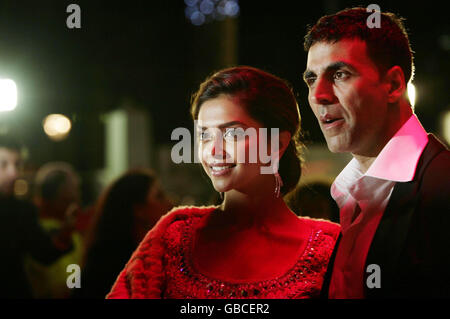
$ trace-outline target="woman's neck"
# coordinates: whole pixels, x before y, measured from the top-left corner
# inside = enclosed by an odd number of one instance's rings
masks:
[[[271,193],[267,194],[263,191],[258,195],[253,194],[251,195],[245,194],[235,190],[231,190],[225,194],[224,202],[220,205],[220,209],[223,213],[223,217],[231,223],[235,227],[241,227],[246,228],[256,226],[279,224],[284,222],[289,218],[295,217],[295,214],[291,212],[281,197],[277,198]]]

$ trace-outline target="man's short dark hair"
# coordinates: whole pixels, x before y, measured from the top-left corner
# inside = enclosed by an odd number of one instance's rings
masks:
[[[19,140],[9,134],[0,134],[0,148],[5,148],[9,150],[15,151],[19,153],[22,151],[23,146],[19,141]]]
[[[49,162],[41,167],[36,174],[35,181],[35,191],[38,196],[45,200],[53,200],[57,199],[60,194],[60,190],[65,184],[71,180],[77,179],[78,177],[76,173],[70,164],[63,162]]]
[[[305,51],[308,51],[315,43],[324,41],[334,43],[344,39],[359,39],[365,42],[367,46],[367,53],[370,59],[377,65],[380,75],[384,75],[390,68],[397,65],[400,66],[404,73],[406,83],[411,80],[414,74],[413,53],[409,41],[408,35],[403,23],[404,19],[392,13],[386,12],[380,12],[380,28],[369,28],[367,24],[367,19],[373,12],[367,12],[366,8],[356,7],[343,10],[335,14],[324,16],[318,20],[316,24],[309,28],[305,37],[304,46]]]

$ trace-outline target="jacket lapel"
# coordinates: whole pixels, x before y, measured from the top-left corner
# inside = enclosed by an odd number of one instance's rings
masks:
[[[441,151],[445,149],[442,144],[437,141],[433,135],[429,134],[429,141],[419,161],[416,173],[414,180],[410,182],[396,183],[389,201],[371,244],[366,261],[366,267],[371,264],[376,264],[380,266],[381,270],[381,289],[368,289],[365,281],[364,285],[367,297],[386,296],[386,291],[390,291],[390,285],[398,267],[401,254],[404,248],[413,215],[419,199],[417,195],[420,182],[424,171],[429,162]]]

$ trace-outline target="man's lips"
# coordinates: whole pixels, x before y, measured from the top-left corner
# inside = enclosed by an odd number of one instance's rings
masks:
[[[336,116],[328,115],[322,116],[320,117],[320,121],[323,128],[328,129],[335,127],[344,123],[344,118],[343,118]]]

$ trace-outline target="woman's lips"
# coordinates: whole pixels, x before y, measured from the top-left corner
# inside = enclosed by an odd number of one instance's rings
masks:
[[[226,164],[224,165],[215,165],[209,166],[209,169],[212,176],[221,176],[229,174],[236,165],[234,164]]]

